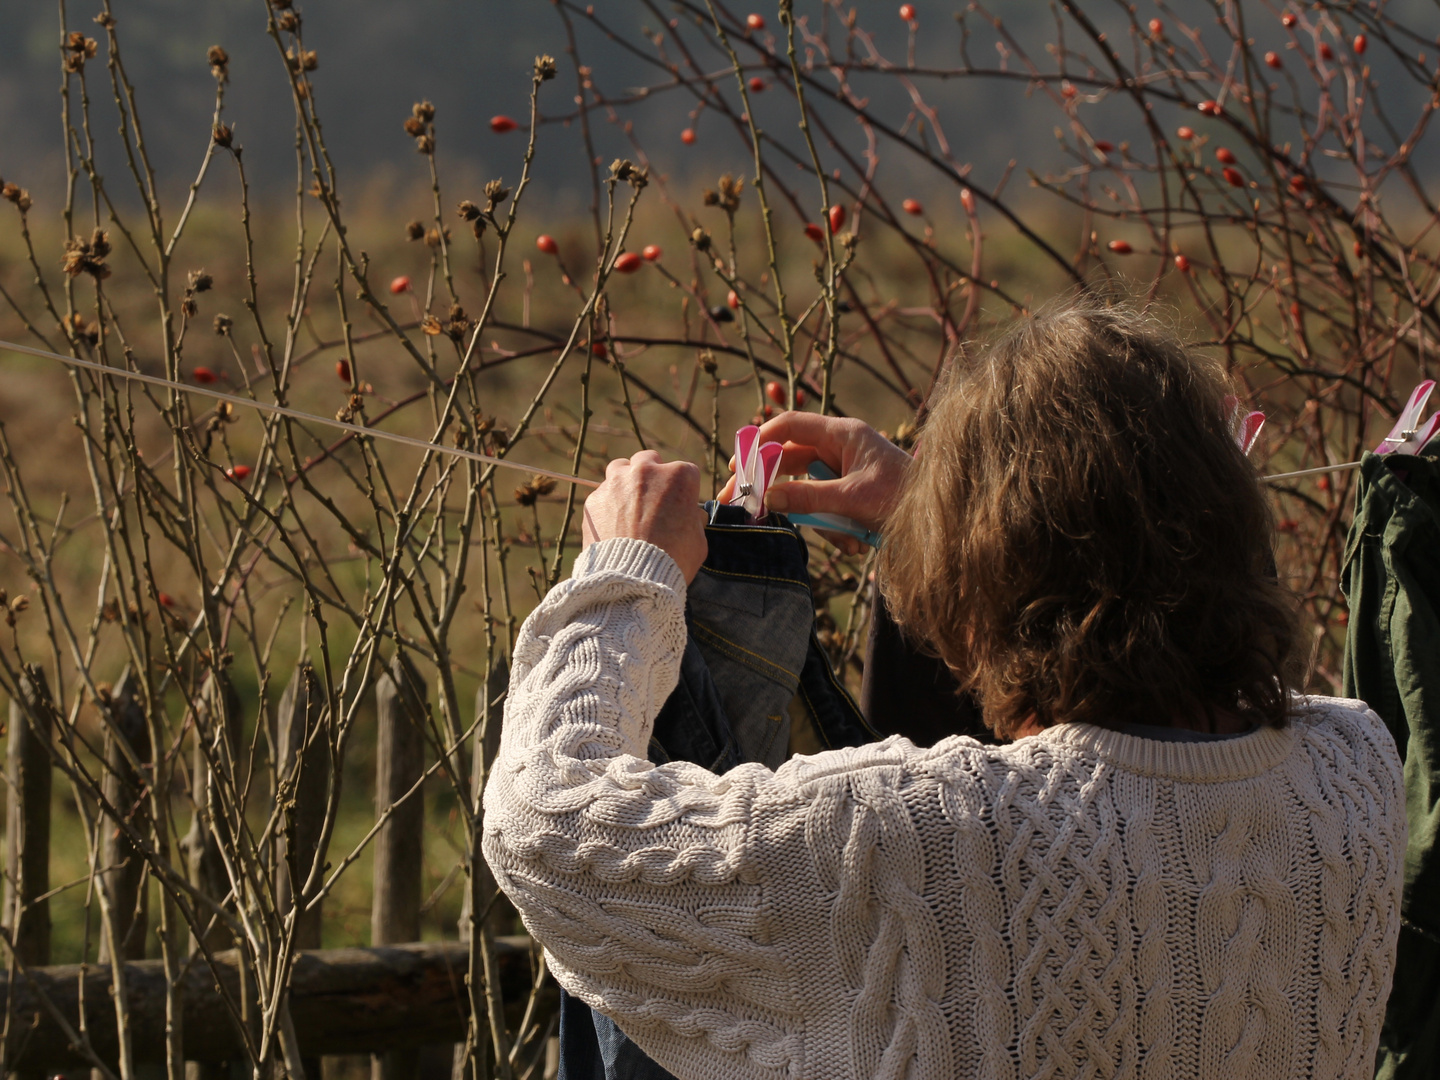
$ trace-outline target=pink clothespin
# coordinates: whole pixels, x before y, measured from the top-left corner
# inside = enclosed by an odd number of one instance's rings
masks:
[[[1433,416],[1427,422],[1419,423],[1419,418],[1436,384],[1435,380],[1424,380],[1414,390],[1392,429],[1376,448],[1374,453],[1382,455],[1392,453],[1414,455],[1432,438],[1440,433],[1440,412]]]
[[[1236,436],[1237,441],[1243,453],[1248,454],[1253,447],[1266,420],[1265,414],[1260,411],[1251,411],[1244,416],[1240,422]]]
[[[1258,411],[1250,411],[1237,421],[1240,405],[1239,399],[1233,395],[1225,395],[1224,406],[1235,428],[1235,438],[1243,453],[1248,454],[1254,445],[1265,422],[1265,413]]]
[[[758,427],[749,424],[736,433],[736,454],[735,491],[730,505],[742,505],[753,521],[765,515],[764,495],[777,476],[783,449],[781,444],[772,442],[758,445]]]

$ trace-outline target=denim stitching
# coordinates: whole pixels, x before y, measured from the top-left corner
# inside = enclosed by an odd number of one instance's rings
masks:
[[[699,636],[706,638],[709,643],[722,651],[735,650],[791,677],[798,680],[799,674],[733,642],[695,620],[692,623],[692,630],[698,632]],[[743,657],[731,655],[731,659],[748,667],[755,667]],[[755,669],[763,672],[764,669]]]

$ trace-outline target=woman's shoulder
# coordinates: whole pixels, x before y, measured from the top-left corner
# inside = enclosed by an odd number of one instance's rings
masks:
[[[1317,695],[1295,695],[1291,719],[1307,742],[1343,742],[1355,752],[1379,755],[1398,775],[1401,767],[1400,756],[1391,731],[1383,719],[1363,700]]]

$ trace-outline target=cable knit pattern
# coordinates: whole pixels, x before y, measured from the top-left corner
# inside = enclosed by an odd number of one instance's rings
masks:
[[[721,777],[684,762],[656,767],[643,759],[654,717],[675,683],[685,640],[685,582],[670,557],[642,541],[612,540],[592,546],[524,624],[517,645],[500,755],[485,794],[485,857],[568,990],[609,1015],[651,1056],[683,1080],[750,1078],[905,1080],[1072,1078],[1370,1078],[1397,942],[1405,825],[1399,759],[1385,726],[1362,703],[1309,697],[1291,727],[1212,743],[1160,743],[1086,725],[1063,725],[1000,748],[957,737],[924,751],[901,739],[791,760],[775,771],[746,764]]]

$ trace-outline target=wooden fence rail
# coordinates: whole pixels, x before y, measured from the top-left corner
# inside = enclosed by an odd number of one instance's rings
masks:
[[[328,1054],[384,1054],[434,1044],[464,1042],[468,1020],[468,944],[451,941],[368,948],[318,950],[299,953],[291,983],[290,1004],[302,1054],[315,1059]],[[71,1042],[66,1030],[80,1031],[81,964],[34,968],[17,976],[13,984],[0,977],[0,1012],[14,1008],[7,1064],[21,1073],[46,1074],[93,1065]],[[185,1056],[191,1061],[221,1063],[244,1057],[243,1047],[208,966],[198,961],[190,966],[183,981]],[[127,962],[124,979],[130,1018],[128,1029],[137,1064],[163,1060],[165,1028],[165,977],[161,960]],[[110,997],[112,978],[109,965],[91,965],[83,967],[85,1026],[94,1052],[113,1069],[117,1059],[115,1009]],[[502,982],[521,997],[530,981],[531,941],[525,936],[495,938]],[[240,975],[233,950],[217,954],[222,983],[233,998],[240,993]]]

